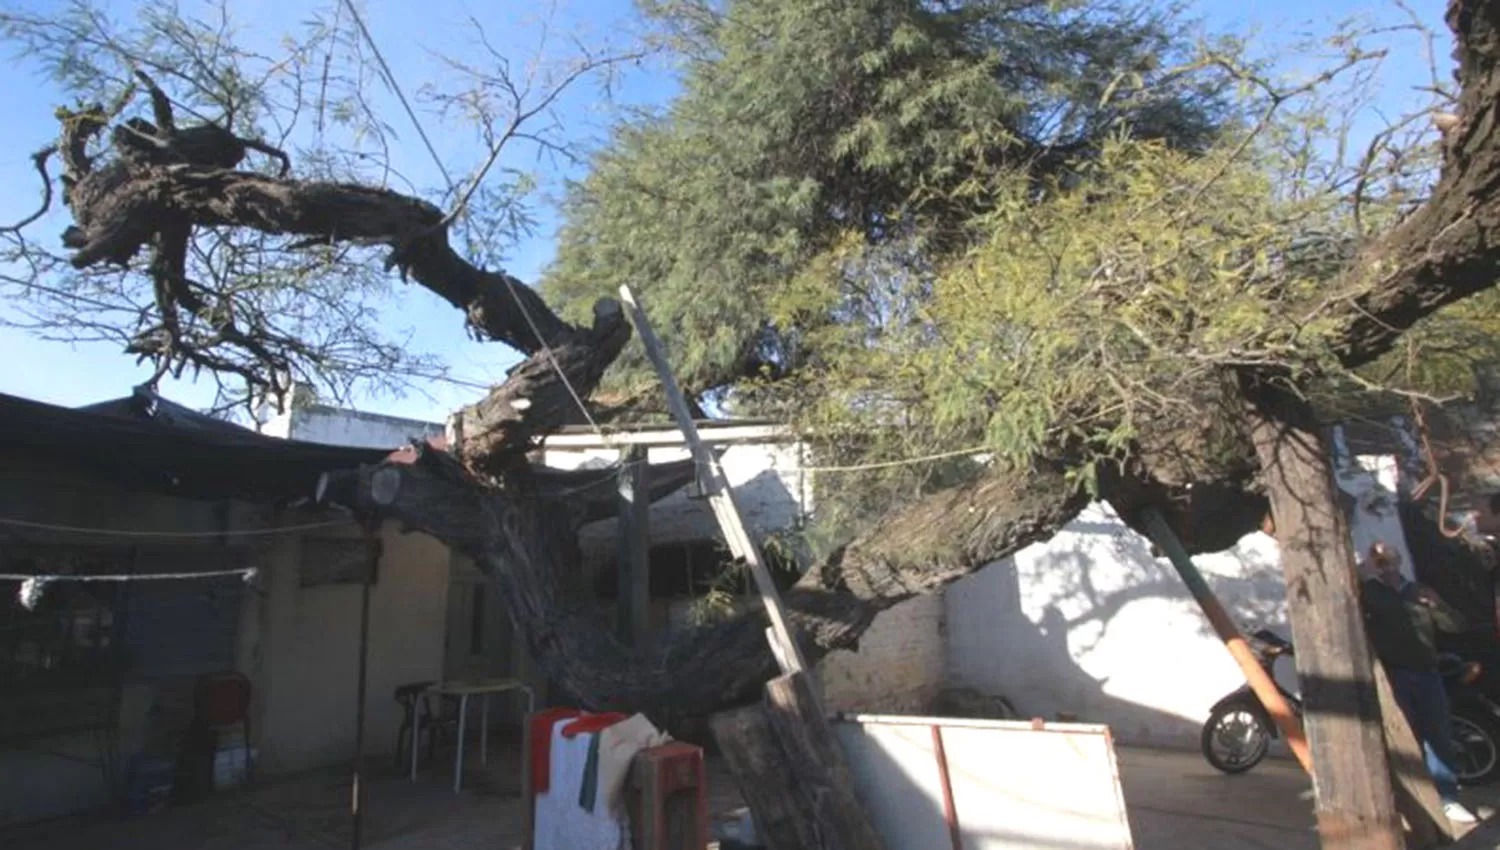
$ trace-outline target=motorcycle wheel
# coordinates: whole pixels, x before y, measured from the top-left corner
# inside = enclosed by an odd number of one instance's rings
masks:
[[[1454,711],[1451,719],[1454,739],[1455,759],[1454,771],[1461,784],[1472,785],[1488,783],[1500,775],[1500,732],[1495,721],[1488,716],[1459,706]]]
[[[1259,713],[1244,705],[1230,705],[1216,708],[1204,725],[1201,735],[1201,750],[1206,760],[1215,768],[1227,774],[1238,774],[1249,770],[1258,764],[1267,754],[1271,739],[1271,731]]]

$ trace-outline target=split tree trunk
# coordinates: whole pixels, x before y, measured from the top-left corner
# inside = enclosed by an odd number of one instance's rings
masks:
[[[624,645],[598,613],[591,587],[578,572],[575,509],[546,497],[532,471],[519,466],[507,474],[502,487],[482,487],[451,454],[420,446],[412,463],[389,463],[329,477],[321,498],[367,514],[397,518],[409,529],[427,532],[470,558],[500,586],[518,634],[545,675],[589,708],[645,712],[661,726],[759,699],[765,683],[779,672],[765,640],[765,620],[758,609],[688,631],[659,635],[635,647]],[[852,647],[879,612],[915,596],[934,591],[1053,533],[1073,518],[1087,501],[1055,471],[1038,469],[1028,476],[997,471],[901,510],[875,532],[850,544],[824,565],[808,572],[783,598],[804,653],[811,662],[832,650]]]
[[[1241,377],[1251,434],[1274,515],[1304,703],[1304,720],[1313,760],[1317,823],[1324,850],[1401,850],[1405,845],[1396,811],[1369,646],[1360,609],[1351,537],[1335,496],[1332,470],[1310,404],[1283,384],[1254,374]]]

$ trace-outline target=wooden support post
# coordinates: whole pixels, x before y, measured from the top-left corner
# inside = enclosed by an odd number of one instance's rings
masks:
[[[876,850],[882,846],[854,793],[842,751],[825,714],[811,677],[812,673],[793,634],[784,607],[760,546],[747,529],[716,455],[705,447],[647,316],[628,286],[619,288],[627,312],[664,387],[668,405],[699,468],[699,479],[732,552],[748,564],[771,624],[766,636],[785,675],[767,685],[767,710],[791,787],[810,803],[798,813],[802,829],[810,831],[821,841],[811,846],[823,850]],[[747,786],[762,780],[738,775],[742,792],[753,793]]]
[[[709,500],[732,553],[747,563],[765,607],[778,660],[786,673],[809,669],[794,637],[780,598],[760,547],[745,526],[731,489],[715,454],[704,445],[682,394],[667,362],[662,344],[655,334],[643,309],[628,286],[620,286],[620,294],[626,310],[664,387],[668,406],[683,435],[689,450],[699,466],[699,483]]]
[[[799,794],[765,706],[757,703],[716,715],[710,721],[712,733],[748,807],[754,815],[757,831],[770,850],[820,850],[809,801]]]
[[[1275,519],[1304,704],[1304,723],[1313,760],[1317,822],[1324,850],[1401,850],[1405,844],[1396,810],[1370,648],[1360,610],[1349,529],[1336,500],[1332,472],[1316,418],[1309,402],[1275,377],[1247,371],[1239,376],[1249,430]]]
[[[627,645],[641,645],[649,631],[650,568],[649,557],[649,471],[646,447],[629,445],[620,454],[621,469],[618,482],[619,524],[617,603],[617,634]]]
[[[804,672],[783,675],[767,683],[764,702],[715,716],[711,722],[713,734],[756,820],[760,836],[771,850],[875,850],[884,847],[855,794],[850,771],[835,733],[820,712]]]
[[[1251,688],[1280,730],[1296,758],[1310,776],[1313,772],[1312,760],[1300,720],[1271,677],[1263,668],[1236,625],[1205,581],[1176,535],[1156,508],[1148,507],[1141,513],[1151,539],[1166,554],[1215,631],[1239,666]]]
[[[852,777],[842,749],[813,692],[806,672],[795,672],[773,679],[766,685],[766,704],[772,727],[786,755],[800,793],[811,801],[818,834],[822,836],[824,850],[877,850],[883,846],[854,792]]]

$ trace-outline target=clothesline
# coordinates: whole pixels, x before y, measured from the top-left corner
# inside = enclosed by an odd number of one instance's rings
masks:
[[[238,575],[250,580],[258,573],[258,567],[242,568],[186,573],[99,574],[34,574],[0,573],[0,581],[44,581],[111,582],[174,580],[188,580]]]
[[[269,528],[213,531],[162,531],[127,529],[111,529],[74,526],[0,517],[0,525],[73,534],[128,537],[153,537],[177,539],[269,536],[342,526],[351,523],[351,519],[344,519]]]
[[[0,581],[19,581],[18,596],[19,604],[28,611],[34,610],[41,600],[47,586],[55,582],[120,582],[174,580],[193,580],[229,576],[241,576],[246,583],[251,582],[258,573],[258,568],[251,567],[188,573],[95,574],[28,574],[0,573]]]

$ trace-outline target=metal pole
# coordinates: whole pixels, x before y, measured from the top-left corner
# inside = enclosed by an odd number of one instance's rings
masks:
[[[379,539],[373,541],[369,569],[361,586],[360,632],[359,639],[357,686],[357,701],[355,725],[355,748],[352,772],[351,805],[351,850],[360,850],[362,841],[362,816],[365,793],[363,778],[363,762],[364,744],[370,599],[371,585],[379,555]],[[413,740],[413,755],[415,756],[415,740]]]
[[[1166,554],[1214,629],[1240,667],[1250,686],[1279,728],[1296,758],[1309,775],[1313,774],[1312,760],[1301,723],[1269,675],[1261,666],[1247,642],[1206,582],[1178,538],[1157,509],[1149,507],[1142,512],[1150,537]]]

